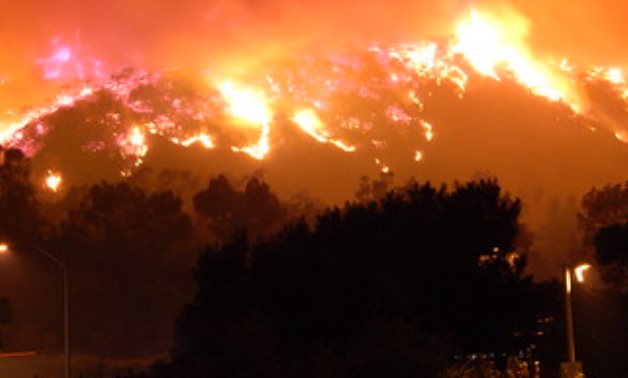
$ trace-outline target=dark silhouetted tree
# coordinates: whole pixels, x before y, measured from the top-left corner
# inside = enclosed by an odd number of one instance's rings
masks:
[[[457,186],[451,190],[415,183],[388,193],[378,200],[355,203],[325,211],[312,229],[303,221],[289,225],[274,237],[253,243],[243,234],[220,246],[210,247],[201,255],[196,273],[197,295],[179,318],[171,364],[161,365],[154,376],[227,376],[250,377],[261,376],[305,377],[436,376],[453,349],[463,352],[511,352],[521,350],[536,340],[532,335],[547,310],[538,303],[545,297],[523,272],[526,258],[514,249],[519,229],[520,202],[504,195],[496,181],[480,181]],[[235,191],[224,180],[213,183],[214,197],[231,198]],[[257,335],[241,353],[230,346],[239,344],[244,331]],[[266,359],[252,360],[252,350]],[[237,368],[249,363],[247,370]]]
[[[24,244],[38,239],[42,224],[39,211],[39,205],[34,188],[29,177],[30,170],[29,166],[30,162],[20,150],[10,149],[6,151],[0,151],[4,159],[0,167],[0,240]]]
[[[628,254],[626,247],[628,242],[626,238],[626,230],[628,222],[628,181],[622,184],[609,185],[601,189],[593,189],[582,198],[582,213],[577,215],[583,236],[584,247],[592,250],[595,260],[599,263],[603,273],[603,278],[610,283],[621,286],[626,282]]]
[[[593,247],[593,240],[598,231],[605,226],[628,223],[628,181],[622,184],[609,185],[601,189],[594,188],[585,195],[582,200],[582,211],[578,215],[578,219],[584,243],[587,248]]]
[[[246,229],[250,237],[266,235],[278,230],[286,222],[288,214],[286,208],[270,190],[269,186],[258,178],[252,178],[247,182],[243,191],[235,190],[225,176],[221,175],[210,180],[208,188],[198,193],[194,198],[194,206],[196,211],[210,221],[212,230],[222,241],[226,240],[237,230]]]
[[[92,187],[75,209],[71,210],[59,227],[52,241],[56,249],[64,252],[72,273],[72,292],[75,344],[78,350],[106,355],[131,356],[156,354],[169,348],[172,326],[177,310],[191,293],[185,278],[194,261],[191,243],[192,228],[190,219],[181,209],[181,201],[170,192],[159,192],[149,193],[125,183],[114,184],[102,183]]]
[[[393,188],[394,176],[394,172],[381,172],[379,179],[372,180],[366,176],[362,176],[360,179],[358,189],[355,194],[356,198],[359,202],[366,202],[380,199]]]
[[[603,270],[604,278],[608,281],[620,287],[628,283],[628,223],[607,226],[599,230],[594,239],[595,251],[596,251],[595,258]]]

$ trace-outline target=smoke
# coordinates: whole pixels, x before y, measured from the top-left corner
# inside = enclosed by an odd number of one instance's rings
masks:
[[[628,43],[628,31],[623,18],[625,3],[620,0],[585,0],[567,4],[560,0],[540,1],[513,0],[509,2],[454,0],[437,1],[379,0],[361,4],[350,0],[183,0],[175,3],[165,0],[111,0],[105,4],[96,0],[26,0],[16,3],[3,2],[0,6],[0,109],[20,107],[53,95],[56,88],[47,89],[46,68],[42,66],[42,59],[53,57],[61,46],[69,47],[73,60],[80,60],[80,69],[66,71],[66,75],[54,78],[63,82],[112,73],[127,66],[139,66],[156,71],[187,68],[242,68],[287,54],[297,54],[306,47],[310,52],[313,47],[329,49],[373,41],[414,41],[422,38],[451,36],[456,23],[471,7],[510,9],[521,14],[529,20],[529,39],[541,55],[558,58],[565,56],[588,63],[620,64],[628,62],[628,52],[621,48]]]
[[[584,0],[567,3],[559,0],[537,1],[513,0],[512,5],[532,22],[530,38],[533,45],[541,51],[556,56],[566,56],[585,64],[612,64],[624,66],[628,64],[628,51],[622,47],[628,45],[628,26],[625,21],[626,7],[625,1],[619,0],[604,0],[600,1]]]
[[[77,1],[42,1],[29,0],[15,4],[5,4],[2,13],[5,19],[0,25],[0,41],[4,47],[2,66],[34,62],[54,38],[79,39],[107,61],[122,64],[139,64],[162,68],[174,65],[204,63],[225,52],[232,52],[271,46],[286,48],[322,41],[329,43],[367,38],[377,38],[418,34],[433,34],[447,29],[446,25],[460,8],[461,1],[419,2],[406,0],[370,2],[366,6],[350,1],[310,0],[292,1],[218,0],[212,1],[188,0],[175,3],[164,0],[113,0],[104,5],[97,0]]]
[[[485,8],[509,5],[531,20],[531,36],[537,46],[557,54],[576,54],[585,59],[614,60],[626,58],[627,53],[620,48],[628,42],[627,28],[623,19],[626,4],[620,0],[584,0],[567,4],[560,0],[540,1],[513,0],[509,2],[449,0],[443,1],[379,0],[362,4],[347,0],[212,0],[185,0],[174,3],[166,0],[111,0],[106,5],[96,0],[28,0],[17,3],[5,3],[1,6],[0,39],[3,49],[0,68],[15,68],[34,62],[54,38],[79,39],[109,62],[163,66],[205,62],[225,51],[239,51],[273,45],[278,49],[294,47],[306,43],[332,44],[367,39],[426,37],[450,34],[457,19],[472,6]]]

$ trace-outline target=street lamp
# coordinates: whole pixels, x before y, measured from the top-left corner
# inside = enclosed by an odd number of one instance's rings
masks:
[[[70,378],[70,344],[69,340],[70,336],[69,290],[69,281],[67,264],[51,253],[42,247],[34,246],[33,249],[46,258],[58,267],[62,269],[64,282],[64,340],[65,362],[65,378]],[[0,243],[0,255],[8,253],[11,249],[9,245],[5,243]]]
[[[566,265],[563,270],[565,283],[565,306],[566,328],[568,362],[563,365],[563,375],[566,377],[584,377],[582,370],[581,364],[576,361],[575,344],[575,339],[573,319],[572,288],[572,283],[574,276],[577,282],[582,283],[584,282],[584,272],[591,268],[591,265],[586,263],[575,266],[570,266]]]

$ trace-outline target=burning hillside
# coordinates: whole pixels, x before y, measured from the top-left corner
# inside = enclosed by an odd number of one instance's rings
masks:
[[[467,12],[445,38],[396,42],[385,40],[306,50],[301,48],[245,59],[246,65],[223,63],[200,68],[195,64],[170,70],[112,69],[83,44],[53,39],[50,53],[35,60],[45,81],[64,86],[51,102],[22,112],[10,111],[2,124],[1,145],[20,148],[33,158],[43,185],[56,192],[66,185],[131,176],[140,166],[185,169],[206,173],[227,172],[241,175],[264,168],[266,178],[286,196],[304,190],[333,201],[350,198],[360,175],[394,172],[401,181],[412,177],[442,181],[494,174],[532,206],[558,196],[580,195],[591,186],[624,179],[628,173],[628,71],[612,65],[589,67],[566,58],[536,54],[528,43],[529,20],[514,11],[478,8]]]

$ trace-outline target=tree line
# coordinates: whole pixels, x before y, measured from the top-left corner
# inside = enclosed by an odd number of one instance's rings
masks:
[[[225,176],[216,176],[187,202],[171,190],[147,190],[129,180],[68,189],[63,199],[49,202],[30,180],[28,159],[17,150],[7,150],[0,168],[0,238],[20,247],[20,258],[27,259],[28,245],[42,245],[68,262],[72,272],[73,348],[105,356],[150,356],[169,350],[169,357],[140,374],[151,377],[381,377],[442,376],[454,366],[466,366],[469,356],[487,356],[504,369],[513,355],[540,360],[554,371],[563,356],[562,301],[560,281],[535,282],[525,268],[532,238],[520,220],[522,203],[504,192],[496,180],[482,180],[448,186],[414,182],[393,188],[387,177],[372,182],[363,179],[354,200],[341,207],[318,209],[314,217],[311,206],[295,206],[281,201],[263,180],[253,177],[238,186]],[[607,285],[594,296],[582,292],[577,298],[581,306],[595,307],[601,297],[611,308],[606,312],[584,312],[578,325],[591,371],[614,377],[626,363],[619,357],[626,348],[626,339],[616,336],[627,329],[626,271],[627,263],[628,183],[593,190],[584,197],[580,219],[583,249],[590,248]],[[60,296],[58,275],[42,266],[33,277],[16,276],[0,266],[0,286],[15,303],[15,327],[4,337],[7,345],[49,348],[59,346]],[[47,288],[44,292],[14,285],[26,279],[38,281]],[[25,297],[52,311],[33,314],[32,306],[18,305]],[[612,338],[614,348],[601,357],[597,346]]]

